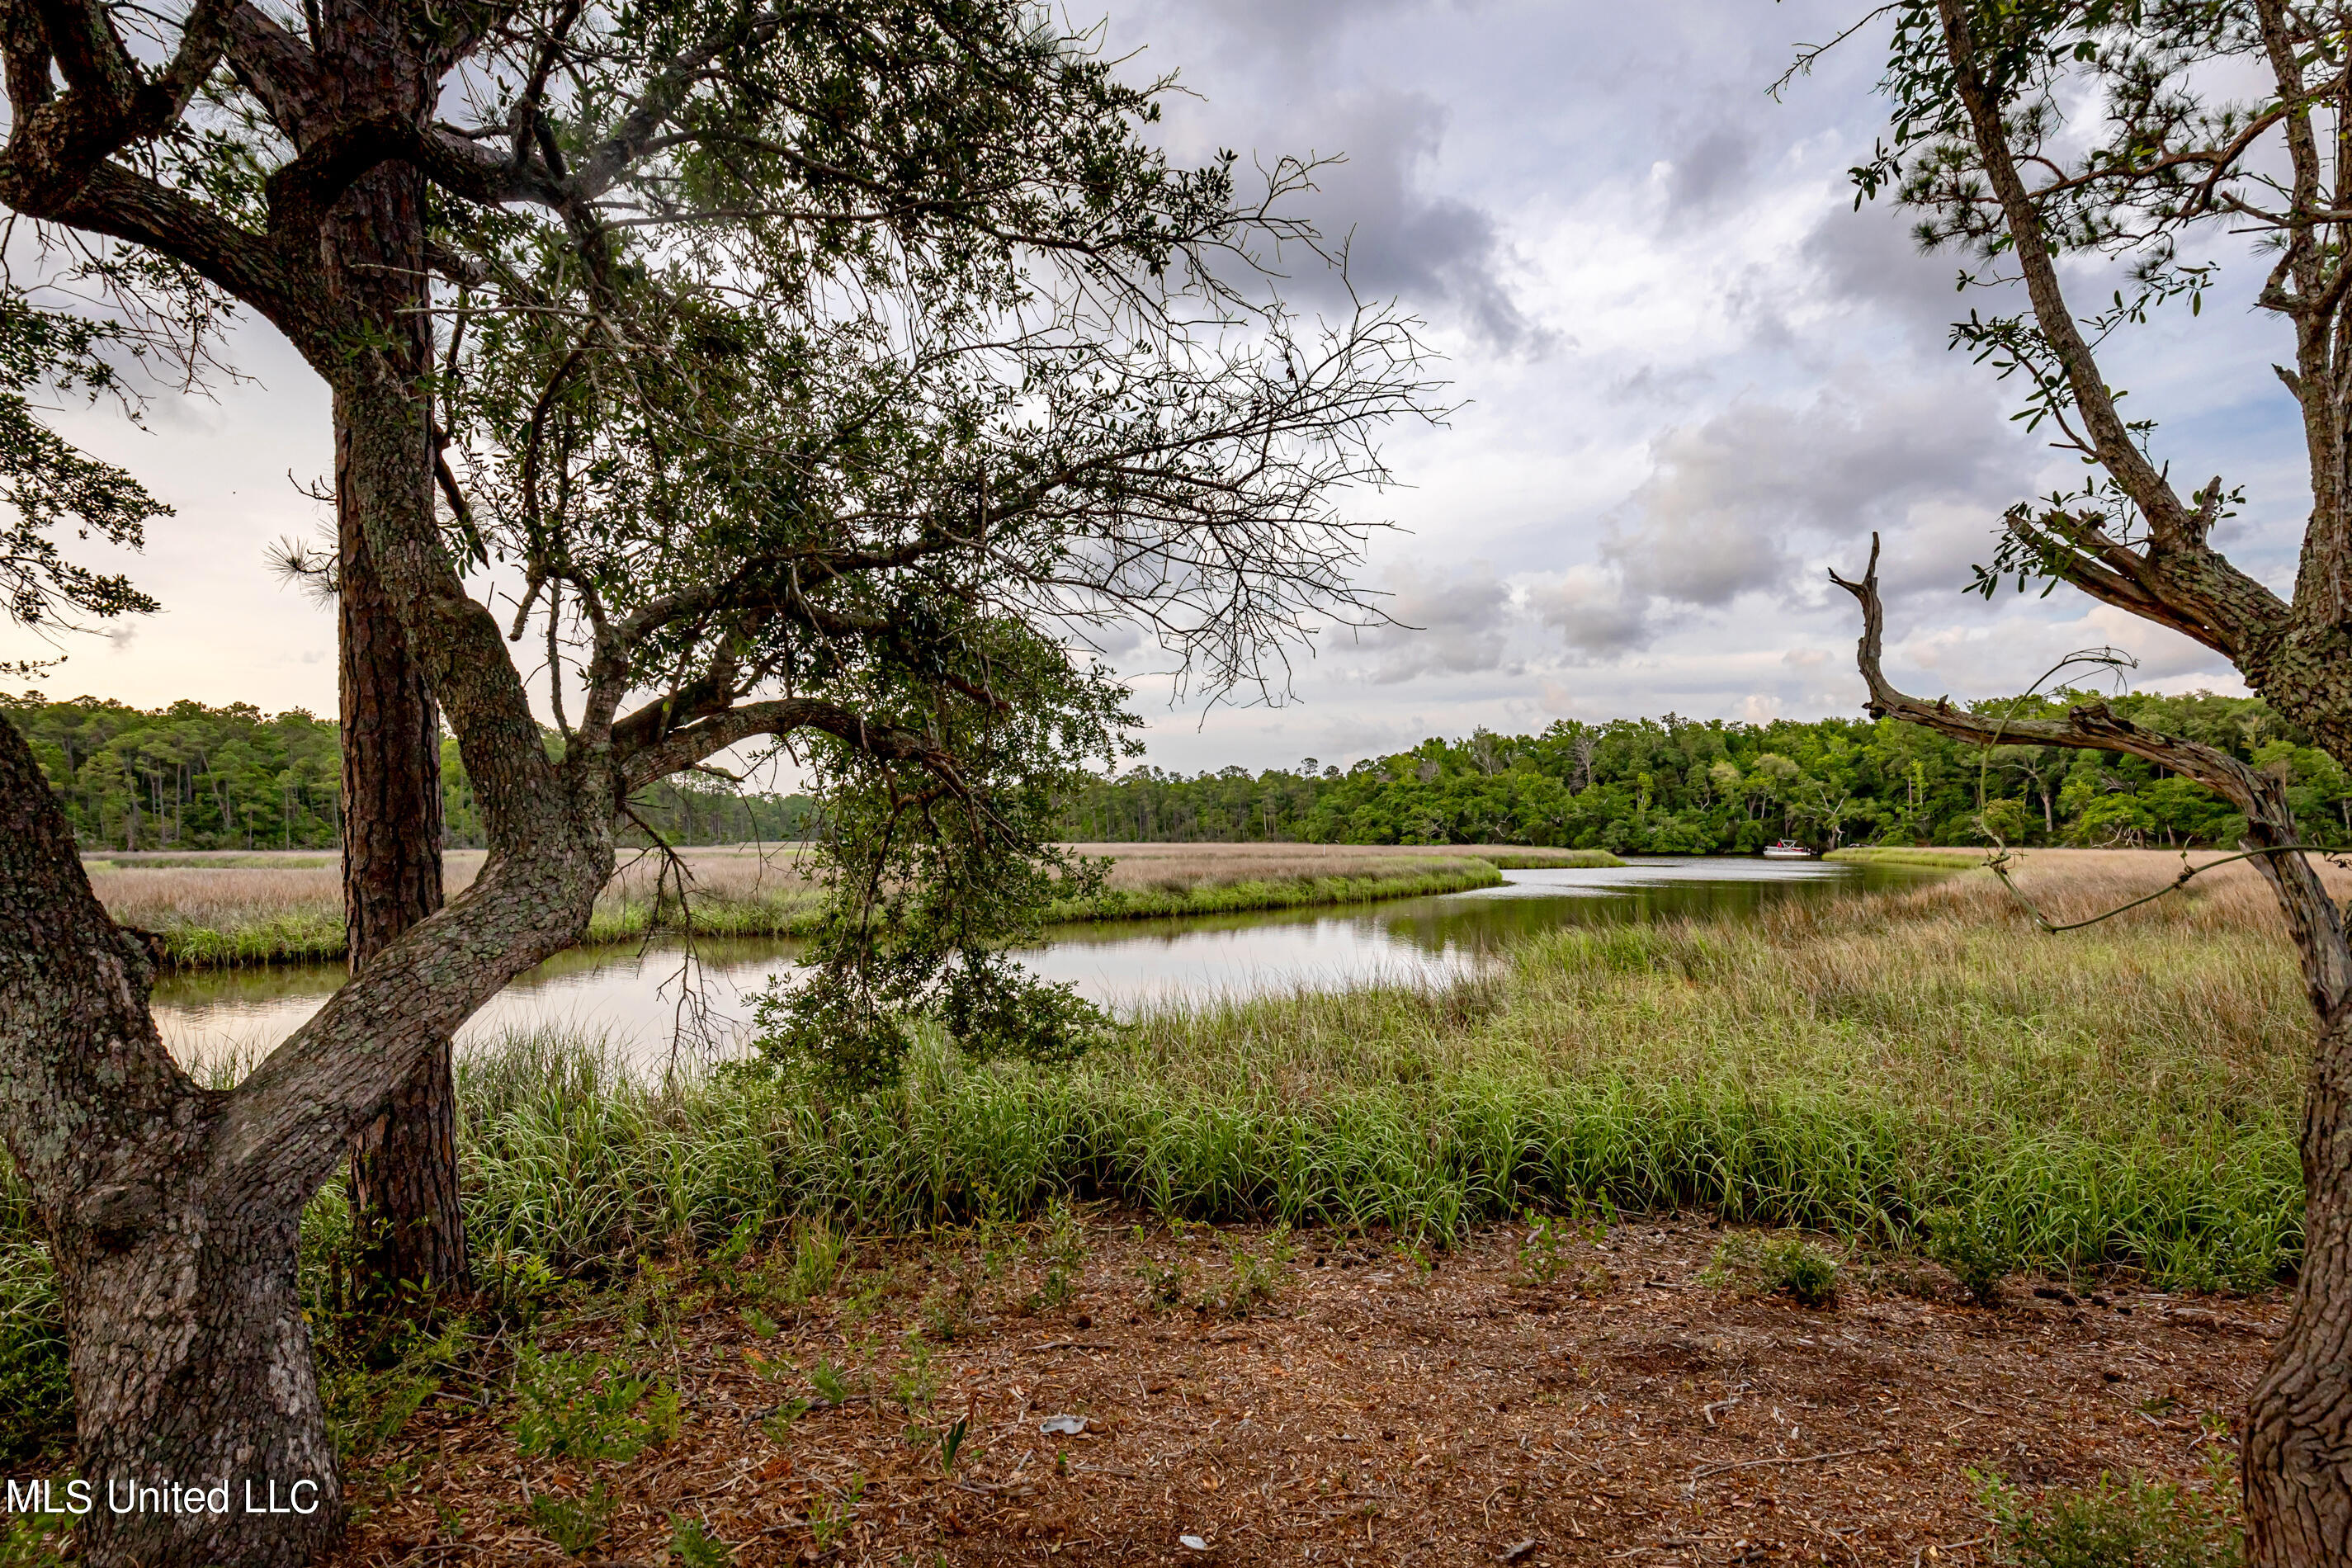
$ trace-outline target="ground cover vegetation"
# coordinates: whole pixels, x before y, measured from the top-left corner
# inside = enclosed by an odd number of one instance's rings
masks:
[[[1665,1276],[1597,1247],[1634,1215],[1678,1211],[1776,1231],[1689,1257],[1689,1282],[1723,1295],[1863,1313],[1911,1289],[1983,1315],[1983,1334],[2040,1344],[2039,1312],[2064,1293],[2117,1300],[2221,1290],[2207,1317],[2258,1312],[2302,1259],[2296,1123],[2305,1040],[2291,948],[2260,876],[2241,864],[2087,931],[2053,939],[1981,868],[1912,891],[1776,908],[1758,919],[1569,930],[1517,948],[1492,973],[1445,989],[1376,989],[1155,1011],[1071,1067],[971,1060],[936,1034],[887,1092],[841,1096],[796,1053],[658,1081],[631,1077],[593,1037],[536,1035],[459,1060],[460,1171],[488,1301],[542,1303],[503,1343],[543,1331],[560,1307],[621,1333],[548,1337],[549,1352],[623,1351],[651,1373],[657,1344],[617,1327],[644,1318],[649,1279],[773,1279],[739,1320],[752,1351],[780,1363],[766,1405],[828,1397],[803,1384],[822,1347],[761,1341],[756,1323],[878,1290],[859,1320],[888,1352],[866,1378],[885,1390],[918,1342],[944,1363],[976,1332],[1048,1307],[1109,1316],[1150,1298],[1188,1322],[1226,1321],[1264,1284],[1219,1245],[1162,1253],[1159,1277],[1053,1286],[1044,1237],[1061,1205],[1109,1203],[1179,1237],[1190,1224],[1287,1226],[1292,1248],[1363,1253],[1400,1282],[1452,1279],[1456,1249],[1509,1223],[1512,1275],[1588,1319]],[[1989,1425],[1980,1460],[2032,1486],[2004,1505],[2032,1514],[2042,1487],[2129,1466],[2177,1485],[2180,1446],[2125,1414],[2167,1457],[2099,1449],[2113,1434],[2071,1405],[2047,1405],[2048,1368],[2021,1358],[2013,1394],[1975,1404],[2047,1423],[2024,1459]],[[2028,851],[2019,885],[2058,918],[2095,913],[2168,880],[2171,858],[2140,852]],[[17,1429],[58,1435],[56,1319],[36,1293],[44,1268],[20,1205],[9,1230],[26,1325],[0,1385],[21,1390]],[[339,1255],[351,1233],[339,1185],[304,1215],[304,1301],[356,1357],[369,1327],[338,1310]],[[1926,1412],[1905,1462],[1958,1522],[1978,1493],[1957,1458],[1927,1444],[1961,1415]],[[352,1361],[350,1395],[393,1445],[419,1403],[397,1403],[433,1366],[370,1370]],[[777,1424],[803,1464],[843,1464],[835,1430]],[[840,1263],[894,1237],[934,1262],[879,1274]],[[415,1466],[474,1453],[429,1422],[398,1449]],[[2233,1382],[2198,1407],[2226,1410],[2258,1374],[2262,1341],[2243,1338]],[[1886,1361],[1924,1376],[1916,1334],[1890,1321]],[[500,1363],[494,1429],[518,1419],[519,1373]],[[1822,1385],[1801,1424],[1862,1408]],[[745,1261],[755,1238],[798,1237],[774,1262]],[[1271,1382],[1252,1397],[1264,1422],[1288,1418]],[[1784,1348],[1805,1324],[1748,1325]],[[2113,1362],[2089,1333],[2082,1377]],[[1050,1327],[1021,1342],[1101,1335]],[[1876,1509],[1862,1481],[1840,1507]],[[1686,1411],[1693,1442],[1718,1432]],[[1234,1243],[1272,1268],[1262,1239]]]
[[[1074,837],[1113,840],[1557,845],[1658,854],[1749,853],[1785,837],[1827,849],[1857,843],[2189,847],[2235,843],[2244,819],[2223,796],[2131,754],[1955,740],[1892,720],[1774,721],[1764,725],[1668,716],[1659,720],[1559,721],[1538,735],[1474,734],[1337,768],[1307,759],[1295,769],[1226,769],[1189,778],[1147,766],[1088,783],[1064,811],[1062,830]],[[2200,694],[2121,696],[2114,708],[2137,723],[2196,739],[2284,779],[2301,818],[2333,843],[2352,840],[2352,782],[2331,755],[2258,699]],[[2047,718],[2092,694],[2065,691],[1969,703],[1988,720]]]
[[[2352,208],[2344,202],[2352,80],[2340,7],[2281,0],[2189,5],[2076,4],[2070,0],[1895,0],[1865,14],[1889,28],[1880,92],[1891,109],[1889,130],[1852,176],[1858,204],[1885,194],[1915,215],[1920,245],[1960,257],[1958,285],[1979,302],[1952,327],[1951,343],[2020,392],[2019,419],[2084,465],[2079,483],[2012,505],[1976,579],[1979,591],[2069,588],[2211,649],[2340,766],[2352,762],[2352,514],[2342,408],[2352,373]],[[2300,960],[2315,1038],[2297,1142],[2305,1187],[2303,1254],[2292,1314],[2244,1421],[2242,1449],[2247,1558],[2263,1568],[2336,1561],[2352,1531],[2352,951],[2342,910],[2306,853],[2326,837],[2278,774],[2200,739],[2147,726],[2096,700],[2005,723],[1951,701],[1904,693],[1883,670],[1885,623],[1875,537],[1859,577],[1830,574],[1862,612],[1857,657],[1873,719],[1899,718],[1958,741],[2130,754],[2223,795],[2245,821],[2240,841],[2276,895]],[[2239,298],[2279,331],[2246,368],[2273,370],[2305,439],[2308,489],[2287,496],[2304,528],[2292,596],[2283,596],[2216,548],[2247,491],[2221,473],[2184,494],[2173,475],[2208,470],[2148,416],[2126,413],[2112,346],[2166,314],[2190,331],[2225,263],[2252,258],[2264,270]],[[2039,678],[2131,662],[2126,653],[2088,649]],[[1802,51],[1775,91],[1805,72],[1819,50]],[[1861,35],[1861,20],[1823,49]]]
[[[347,667],[395,652],[413,663],[416,702],[343,732],[346,860],[419,895],[354,939],[350,981],[233,1089],[205,1092],[163,1052],[144,999],[156,955],[92,897],[70,825],[18,731],[0,725],[0,1126],[58,1271],[84,1472],[312,1478],[325,1506],[310,1516],[89,1515],[78,1545],[93,1563],[289,1564],[314,1555],[336,1526],[339,1469],[315,1384],[297,1273],[299,1218],[353,1144],[427,1100],[452,1029],[512,977],[584,934],[640,792],[756,743],[794,748],[824,805],[816,870],[829,900],[805,975],[774,999],[777,1035],[835,1089],[890,1081],[924,1028],[944,1029],[968,1056],[1066,1059],[1108,1021],[1003,954],[1096,873],[1053,846],[1051,805],[1084,764],[1129,755],[1127,691],[1085,650],[1097,627],[1139,619],[1210,694],[1254,684],[1307,625],[1373,614],[1349,579],[1364,538],[1338,493],[1386,479],[1373,439],[1386,423],[1435,412],[1412,322],[1375,303],[1303,321],[1281,301],[1276,279],[1327,254],[1291,209],[1313,171],[1277,160],[1245,192],[1231,154],[1183,168],[1153,147],[1159,95],[1021,3],[856,5],[774,13],[696,0],[646,8],[195,4],[164,15],[133,5],[24,13],[0,32],[12,110],[0,197],[49,241],[62,275],[169,326],[256,313],[329,383],[337,408],[337,552],[281,563],[335,593]],[[417,771],[364,760],[371,736],[409,752],[434,708],[457,741],[489,847],[469,887],[441,903],[438,857],[394,864],[348,840],[407,818],[352,805],[356,789],[407,789]],[[406,251],[354,258],[353,234],[392,209],[411,214]],[[551,752],[525,684],[536,684],[562,742]]]
[[[2235,1568],[2239,1559],[2227,1411],[2243,1400],[2281,1310],[2275,1297],[2212,1309],[2133,1285],[2084,1295],[2039,1280],[1996,1311],[1962,1301],[1944,1281],[1825,1241],[1717,1228],[1695,1215],[1593,1224],[1559,1245],[1564,1268],[1547,1280],[1525,1266],[1526,1230],[1490,1226],[1441,1255],[1387,1237],[1185,1224],[1109,1205],[1069,1205],[1024,1224],[983,1223],[909,1239],[763,1236],[725,1264],[664,1258],[596,1300],[543,1294],[527,1331],[490,1316],[416,1346],[412,1364],[374,1385],[431,1394],[385,1436],[358,1417],[414,1400],[351,1402],[369,1453],[354,1466],[361,1516],[334,1568],[415,1560],[556,1567],[568,1561],[985,1563],[1050,1557],[1126,1563],[1215,1557],[1249,1564],[1490,1561],[1593,1566],[1643,1555],[1706,1562],[2021,1564],[2035,1568]],[[1811,1308],[1759,1280],[1715,1279],[1709,1259],[1725,1244],[1835,1255],[1839,1298]],[[612,1458],[549,1455],[541,1414],[552,1400]]]

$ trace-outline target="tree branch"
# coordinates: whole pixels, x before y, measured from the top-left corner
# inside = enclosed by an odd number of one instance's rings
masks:
[[[663,737],[619,758],[622,774],[629,790],[639,789],[757,735],[782,737],[803,728],[821,731],[877,759],[919,763],[960,795],[967,793],[952,755],[920,731],[873,721],[840,704],[814,699],[782,699],[722,710],[685,726],[670,729]]]
[[[259,101],[279,132],[298,147],[308,141],[310,119],[323,108],[323,89],[310,43],[285,29],[247,0],[237,0],[229,12],[226,55],[236,79]]]
[[[2073,707],[2063,720],[1999,719],[1966,712],[1942,698],[1931,702],[1905,693],[1892,684],[1883,669],[1884,610],[1878,589],[1879,539],[1874,532],[1869,563],[1861,582],[1829,573],[1831,581],[1854,596],[1863,610],[1864,628],[1857,647],[1857,664],[1870,695],[1865,710],[1874,718],[1892,716],[1958,740],[1986,745],[2028,743],[2134,754],[2211,789],[2230,801],[2248,820],[2244,847],[2250,850],[2283,850],[2302,843],[2282,781],[2213,747],[2142,729],[2097,702]],[[2304,856],[2296,852],[2263,855],[2256,862],[2276,892],[2293,934],[2313,1003],[2323,1017],[2333,1020],[2352,997],[2352,944],[2347,944],[2341,912]]]
[[[125,1172],[159,1142],[201,1141],[218,1106],[180,1070],[158,1036],[146,1001],[158,952],[110,920],[89,885],[71,829],[27,742],[5,717],[0,717],[0,1137],[53,1239],[65,1240],[84,1226],[105,1230],[131,1219],[145,1202],[121,1185]],[[117,1212],[85,1213],[93,1202]]]

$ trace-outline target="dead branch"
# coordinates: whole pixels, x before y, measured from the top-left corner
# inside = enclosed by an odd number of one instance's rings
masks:
[[[1960,740],[1986,745],[2025,742],[2134,754],[2216,791],[2245,816],[2248,826],[2242,847],[2275,890],[2287,918],[2314,1005],[2323,1017],[2333,1019],[2352,995],[2352,946],[2347,942],[2341,912],[2306,858],[2282,780],[2210,746],[2143,729],[2097,701],[2074,706],[2063,720],[2025,720],[1979,715],[1955,707],[1947,697],[1930,701],[1902,692],[1883,671],[1884,608],[1878,589],[1879,537],[1874,532],[1868,565],[1859,583],[1830,572],[1831,581],[1855,596],[1864,613],[1856,659],[1869,693],[1866,710],[1874,718],[1892,716]]]

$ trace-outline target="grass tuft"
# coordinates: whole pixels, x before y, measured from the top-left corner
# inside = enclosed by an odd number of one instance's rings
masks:
[[[26,1239],[0,1242],[0,1464],[16,1464],[32,1458],[69,1434],[71,1417],[65,1329],[54,1276],[45,1248]]]
[[[2238,1568],[2243,1560],[2242,1531],[2236,1516],[2234,1479],[2226,1461],[2218,1461],[2205,1487],[2103,1477],[2090,1489],[2048,1489],[2032,1497],[1995,1478],[1985,1480],[1985,1500],[1994,1518],[2003,1562],[2023,1568]]]

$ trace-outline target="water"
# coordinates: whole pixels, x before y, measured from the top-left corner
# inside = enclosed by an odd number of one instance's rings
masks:
[[[1120,1011],[1163,1000],[1248,994],[1304,985],[1328,988],[1382,980],[1440,981],[1467,971],[1516,938],[1565,926],[1695,915],[1745,916],[1778,900],[1909,886],[1941,873],[1912,868],[1723,858],[1640,858],[1619,868],[1507,870],[1503,887],[1338,910],[1286,911],[1064,927],[1022,958],[1034,971]],[[521,976],[474,1016],[460,1034],[460,1044],[543,1025],[574,1025],[646,1050],[667,1047],[682,1024],[698,1023],[721,1044],[736,1041],[752,1016],[751,999],[797,962],[801,943],[767,940],[704,942],[693,997],[708,1013],[695,1016],[677,949],[599,948],[565,952]],[[155,1013],[166,1042],[186,1062],[257,1058],[311,1015],[343,977],[340,965],[301,965],[260,970],[198,972],[164,978],[154,992]]]

